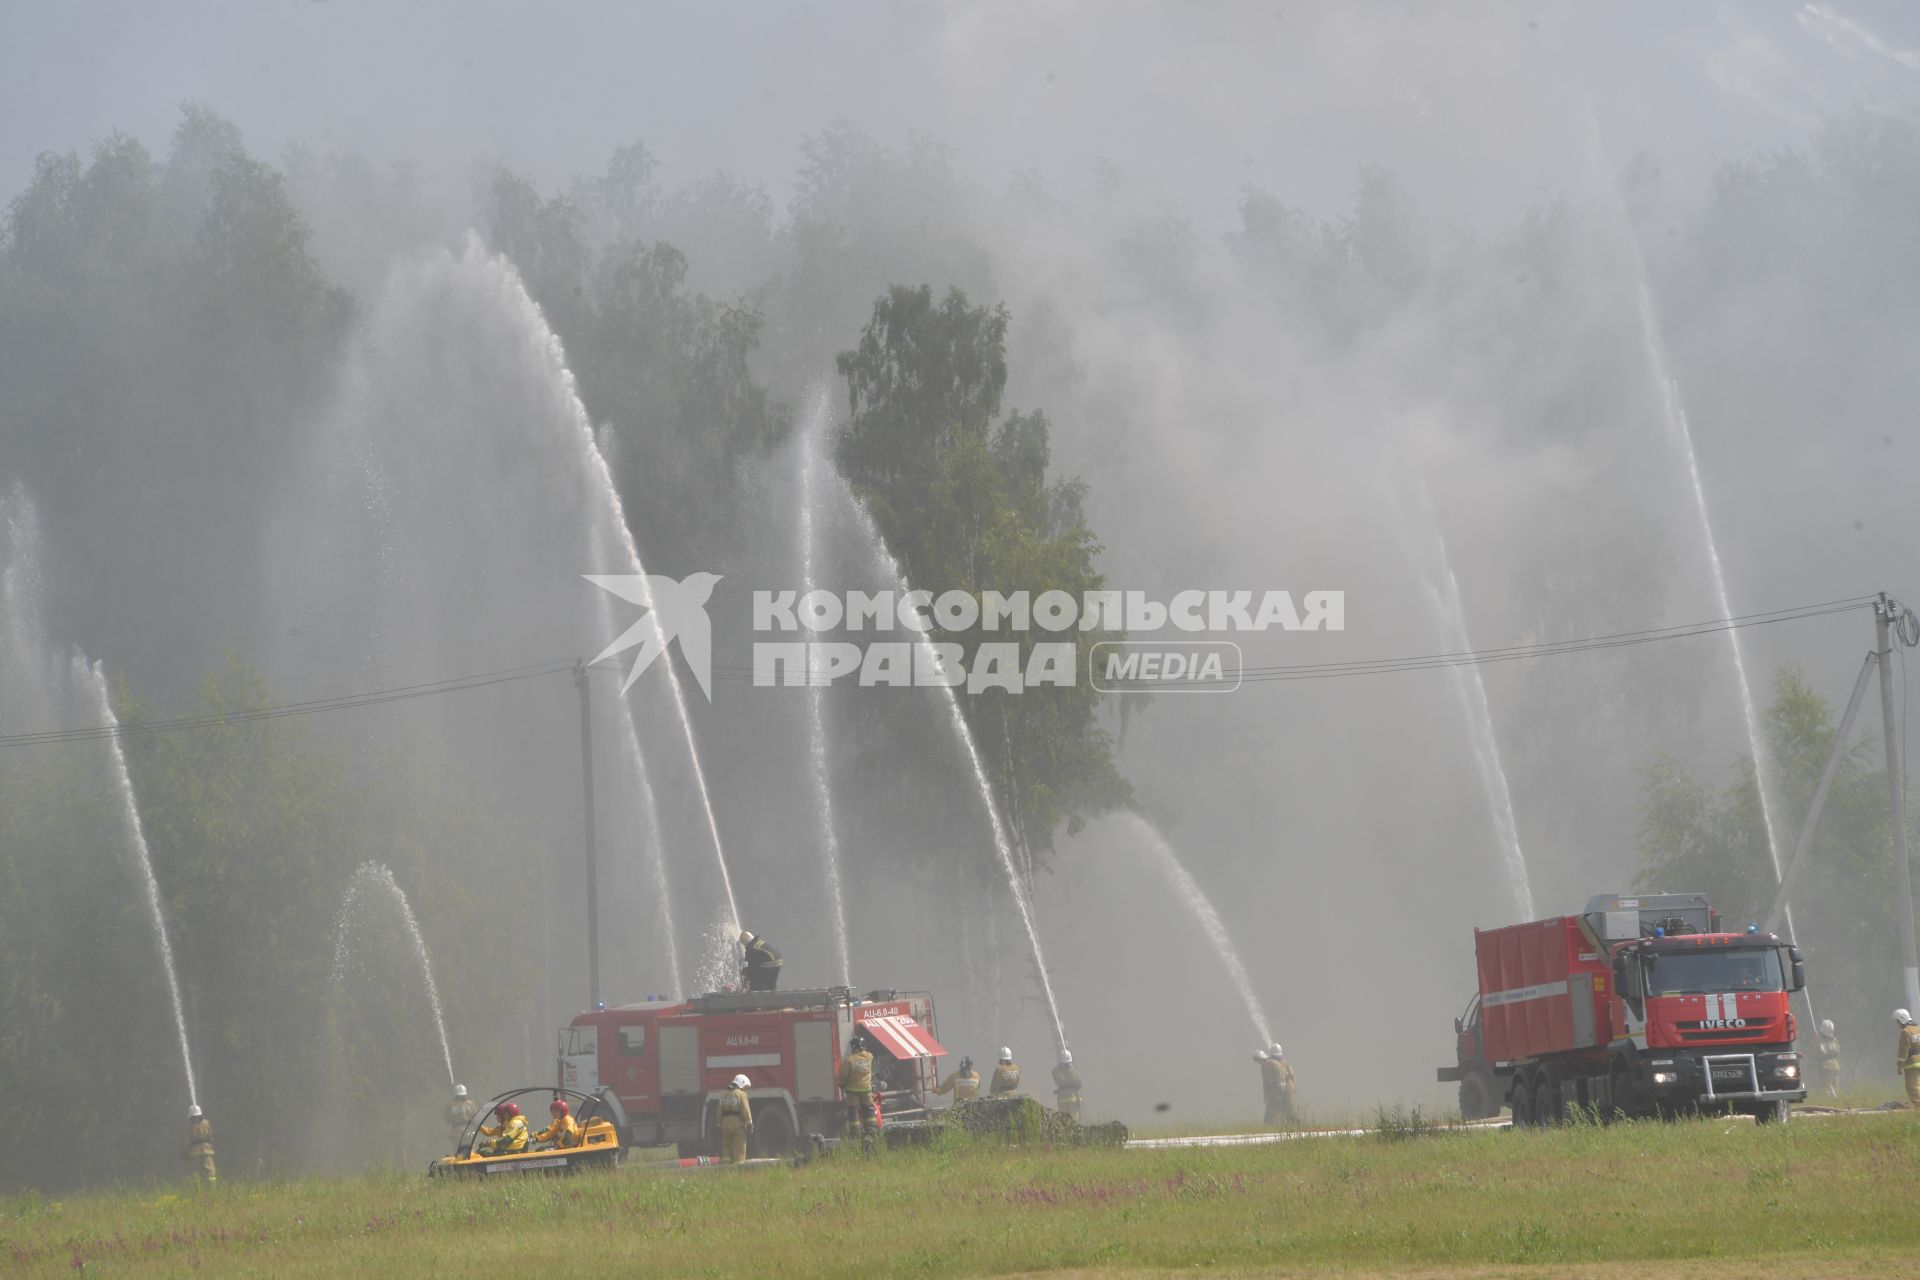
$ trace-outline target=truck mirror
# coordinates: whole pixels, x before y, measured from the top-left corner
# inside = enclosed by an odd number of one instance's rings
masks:
[[[1461,1018],[1456,1016],[1453,1022],[1455,1033],[1458,1035],[1463,1033],[1463,1024]]]
[[[1805,968],[1803,959],[1796,946],[1789,946],[1788,951],[1791,967],[1791,991],[1798,992],[1804,990],[1806,985]]]

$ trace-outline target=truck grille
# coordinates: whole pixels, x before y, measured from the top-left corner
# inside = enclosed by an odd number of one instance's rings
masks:
[[[1766,1026],[1741,1028],[1729,1028],[1698,1031],[1682,1031],[1678,1033],[1681,1041],[1690,1043],[1707,1042],[1723,1043],[1745,1041],[1765,1041],[1770,1037],[1772,1029]]]

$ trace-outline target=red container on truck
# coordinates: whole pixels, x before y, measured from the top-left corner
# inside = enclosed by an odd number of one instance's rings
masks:
[[[1507,1105],[1519,1126],[1559,1124],[1572,1106],[1591,1109],[1596,1115],[1663,1116],[1699,1111],[1750,1113],[1761,1121],[1784,1120],[1790,1103],[1806,1098],[1789,995],[1805,987],[1804,967],[1796,948],[1771,934],[1722,932],[1717,914],[1699,894],[1596,895],[1582,913],[1474,932],[1478,992],[1456,1024],[1456,1066],[1439,1069],[1439,1080],[1459,1083],[1461,1113],[1470,1119],[1490,1117]]]

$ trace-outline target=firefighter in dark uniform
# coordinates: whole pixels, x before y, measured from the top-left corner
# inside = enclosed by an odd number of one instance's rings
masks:
[[[196,1104],[189,1107],[189,1125],[186,1140],[184,1157],[199,1183],[213,1185],[217,1180],[214,1149],[210,1125],[201,1108]]]
[[[847,1109],[846,1131],[849,1138],[856,1130],[860,1133],[863,1151],[872,1153],[878,1125],[873,1098],[873,1054],[867,1049],[865,1032],[856,1031],[849,1044],[849,1052],[843,1060],[836,1083],[845,1096]]]
[[[783,960],[781,953],[763,938],[758,937],[751,932],[743,930],[738,938],[744,953],[744,961],[741,973],[743,987],[749,991],[772,991],[776,989]]]
[[[1082,1082],[1074,1068],[1071,1052],[1063,1049],[1060,1062],[1052,1071],[1057,1109],[1069,1118],[1077,1121],[1080,1117],[1082,1101],[1081,1096]]]

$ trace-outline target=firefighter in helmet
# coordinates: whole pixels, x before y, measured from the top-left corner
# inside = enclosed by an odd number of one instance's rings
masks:
[[[1072,1053],[1063,1048],[1060,1061],[1052,1071],[1057,1109],[1069,1118],[1077,1121],[1080,1117],[1082,1101],[1081,1096],[1082,1082],[1074,1068]]]
[[[969,1055],[962,1058],[957,1070],[934,1089],[936,1094],[952,1094],[957,1102],[967,1102],[977,1097],[982,1080]]]
[[[722,1096],[718,1105],[718,1114],[724,1163],[739,1164],[746,1160],[748,1139],[754,1130],[750,1100],[746,1092],[751,1083],[744,1074],[738,1074],[732,1080],[728,1089]]]
[[[1255,1058],[1260,1067],[1265,1105],[1264,1123],[1268,1125],[1286,1124],[1291,1126],[1297,1123],[1295,1108],[1295,1077],[1291,1065],[1285,1060],[1281,1046],[1275,1042],[1266,1050],[1256,1051]]]
[[[863,1151],[871,1153],[879,1124],[874,1101],[874,1058],[868,1048],[864,1031],[856,1030],[849,1043],[848,1052],[840,1067],[837,1083],[846,1100],[847,1112],[846,1130],[849,1137],[856,1130],[860,1133]]]
[[[210,1185],[218,1181],[210,1123],[199,1105],[191,1104],[188,1112],[189,1122],[185,1145],[184,1158],[199,1182]]]
[[[999,1059],[991,1079],[990,1093],[992,1097],[1001,1097],[1017,1093],[1020,1085],[1020,1069],[1015,1062],[1010,1048],[1002,1047],[999,1052]]]
[[[776,989],[783,960],[781,952],[763,938],[743,929],[738,940],[743,949],[742,984],[747,991],[772,991]]]
[[[533,1136],[533,1142],[551,1145],[560,1148],[568,1148],[581,1145],[581,1130],[578,1123],[571,1114],[570,1106],[563,1098],[555,1097],[550,1104],[551,1124]]]
[[[1839,1085],[1841,1070],[1840,1047],[1832,1020],[1823,1020],[1819,1023],[1817,1049],[1823,1079],[1828,1096],[1836,1099],[1839,1094]]]
[[[1900,1030],[1897,1052],[1897,1067],[1902,1076],[1909,1105],[1920,1109],[1920,1029],[1909,1010],[1895,1009],[1893,1017]]]
[[[450,1148],[457,1150],[469,1124],[477,1113],[477,1104],[469,1097],[465,1084],[455,1084],[453,1095],[445,1111],[444,1118],[449,1128]]]
[[[487,1156],[496,1156],[520,1153],[526,1150],[529,1139],[528,1126],[517,1104],[507,1101],[496,1105],[493,1114],[496,1124],[480,1126],[478,1133],[487,1140],[478,1145],[478,1153]]]

